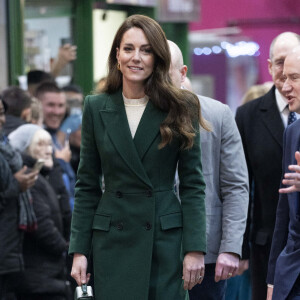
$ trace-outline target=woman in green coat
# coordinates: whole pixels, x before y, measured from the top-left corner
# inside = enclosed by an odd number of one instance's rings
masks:
[[[109,57],[109,71],[104,93],[99,95],[89,96],[85,99],[82,126],[82,141],[74,210],[73,214],[71,239],[69,252],[74,254],[72,275],[80,286],[88,280],[87,269],[87,259],[92,252],[94,265],[95,296],[97,300],[181,300],[188,299],[187,290],[201,282],[204,275],[204,255],[206,247],[205,230],[205,185],[202,174],[199,129],[199,124],[207,129],[201,116],[198,98],[186,90],[181,90],[174,87],[169,76],[170,52],[165,35],[158,23],[145,16],[135,15],[126,19],[115,36]],[[177,164],[180,181],[180,194],[181,202],[176,198],[173,187]],[[101,193],[101,179],[103,173],[105,184],[105,193]]]

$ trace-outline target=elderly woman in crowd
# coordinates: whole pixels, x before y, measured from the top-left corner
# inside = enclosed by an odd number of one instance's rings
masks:
[[[53,151],[52,146],[52,140],[50,134],[39,126],[32,124],[27,124],[21,126],[10,134],[9,138],[11,145],[22,153],[23,161],[28,168],[33,168],[37,160],[43,164],[35,184],[31,189],[32,200],[34,210],[37,220],[37,229],[30,233],[26,233],[24,239],[23,253],[25,264],[25,270],[20,276],[15,290],[18,295],[18,299],[27,300],[41,299],[45,300],[49,299],[66,300],[67,288],[65,274],[65,256],[68,244],[69,234],[68,222],[65,219],[68,214],[70,219],[70,208],[68,208],[68,197],[63,198],[58,192],[59,186],[63,186],[61,171],[59,165],[54,165],[52,155]],[[57,180],[53,184],[53,178]]]
[[[6,184],[0,192],[0,280],[0,299],[6,299],[8,280],[15,280],[15,274],[23,269],[22,246],[22,240],[23,232],[35,230],[36,226],[36,221],[30,200],[30,194],[28,189],[35,184],[37,172],[27,172],[27,169],[23,165],[21,156],[9,145],[8,140],[2,131],[6,119],[5,116],[6,105],[0,98],[0,152],[6,172],[2,175],[6,180]],[[1,165],[1,174],[4,170]],[[1,177],[1,182],[3,185],[4,181]]]

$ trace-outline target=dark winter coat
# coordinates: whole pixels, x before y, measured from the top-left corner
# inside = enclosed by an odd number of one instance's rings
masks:
[[[39,175],[35,185],[31,189],[34,210],[37,218],[38,227],[36,231],[32,233],[26,233],[24,237],[23,255],[24,255],[25,270],[20,276],[20,280],[18,280],[18,285],[15,289],[16,293],[27,294],[37,294],[50,293],[59,295],[63,295],[66,291],[65,274],[65,256],[67,248],[67,242],[64,236],[65,233],[63,215],[60,202],[61,198],[57,195],[54,189],[49,182],[50,170],[44,167]],[[23,156],[24,163],[30,167],[34,162],[31,158]],[[57,179],[61,176],[60,169],[56,173]]]
[[[22,167],[22,160],[20,156],[12,150],[9,144],[1,138],[0,145],[0,152],[9,164],[9,169],[5,175],[8,181],[8,185],[4,192],[0,192],[0,275],[21,271],[23,267],[22,250],[22,232],[18,229],[19,219],[19,210],[18,201],[20,192],[19,184],[13,175],[18,169]],[[15,165],[15,169],[11,168]]]

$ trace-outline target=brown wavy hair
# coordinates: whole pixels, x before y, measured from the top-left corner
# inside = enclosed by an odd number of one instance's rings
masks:
[[[166,119],[161,123],[160,128],[162,140],[159,146],[160,149],[172,142],[174,136],[180,139],[182,149],[188,149],[192,147],[196,131],[200,129],[198,123],[205,129],[209,131],[209,127],[201,116],[200,103],[198,97],[194,94],[186,90],[176,88],[172,83],[169,74],[171,59],[169,47],[164,32],[158,23],[154,20],[146,16],[140,15],[132,15],[125,20],[116,33],[111,49],[108,60],[108,74],[106,84],[103,91],[107,93],[113,93],[122,87],[122,74],[117,67],[117,50],[120,46],[124,33],[134,27],[139,28],[143,31],[151,46],[154,56],[154,66],[152,74],[145,80],[145,93],[157,108],[168,113]]]

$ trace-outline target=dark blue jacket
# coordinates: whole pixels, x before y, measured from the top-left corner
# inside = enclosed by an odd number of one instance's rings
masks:
[[[270,256],[267,281],[269,283],[274,284],[273,296],[272,300],[283,300],[287,298],[296,280],[300,273],[300,215],[299,206],[300,196],[298,191],[293,193],[285,194],[280,195],[277,209],[275,230],[274,232]],[[295,158],[295,152],[300,150],[300,119],[286,129],[284,136],[283,172],[283,174],[289,172],[288,166],[292,164],[297,164]]]

